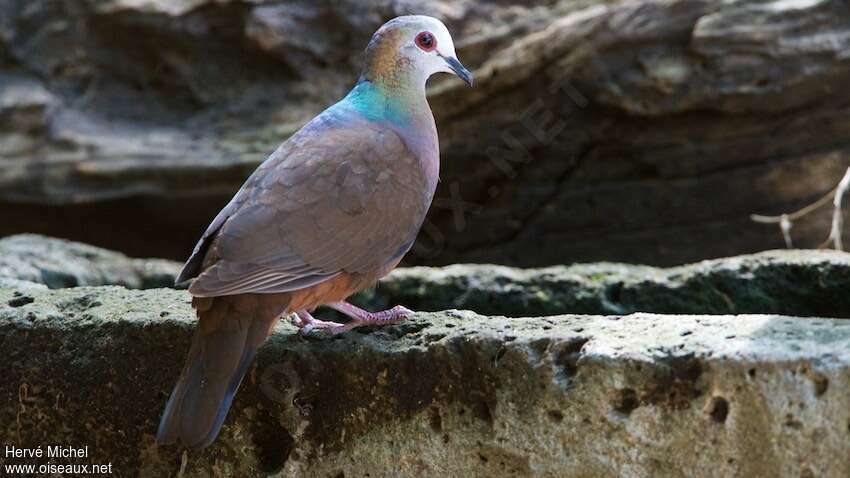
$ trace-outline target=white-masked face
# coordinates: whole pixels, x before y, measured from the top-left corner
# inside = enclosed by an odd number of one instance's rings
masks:
[[[399,17],[396,21],[404,22],[404,35],[401,41],[399,53],[410,60],[416,70],[423,76],[425,80],[433,74],[442,72],[454,74],[471,86],[473,81],[473,76],[457,59],[452,37],[447,28],[442,22],[435,18],[426,16]]]

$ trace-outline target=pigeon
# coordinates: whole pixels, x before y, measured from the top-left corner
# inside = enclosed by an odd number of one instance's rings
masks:
[[[400,16],[382,25],[367,44],[363,73],[345,98],[326,109],[284,142],[257,168],[206,229],[178,277],[178,284],[188,282],[198,324],[184,369],[166,405],[157,434],[158,444],[180,443],[189,449],[204,449],[217,437],[236,393],[257,352],[280,317],[290,317],[303,334],[320,329],[335,335],[359,326],[389,324],[403,320],[413,312],[401,306],[378,312],[368,312],[345,301],[350,295],[370,287],[396,267],[413,244],[433,198],[439,175],[439,146],[435,122],[424,91],[428,77],[441,72],[454,74],[472,87],[473,75],[458,61],[448,28],[434,17]],[[315,319],[310,312],[325,305],[351,318],[346,324]]]

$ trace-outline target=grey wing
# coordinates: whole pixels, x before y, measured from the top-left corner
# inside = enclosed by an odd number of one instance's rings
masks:
[[[181,285],[200,274],[204,260],[213,241],[226,220],[239,208],[238,194],[220,211],[207,228],[196,245],[192,253],[175,280],[175,285]]]
[[[247,293],[272,293],[292,291],[322,282],[344,272],[365,274],[378,272],[409,249],[423,220],[431,198],[419,161],[394,132],[363,122],[343,127],[326,128],[293,138],[291,146],[282,148],[252,176],[234,200],[234,212],[223,221],[210,248],[215,261],[207,266],[191,286],[190,291],[198,297]]]

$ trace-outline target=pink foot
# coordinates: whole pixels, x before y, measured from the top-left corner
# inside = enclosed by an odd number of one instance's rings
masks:
[[[314,330],[324,330],[334,335],[348,331],[361,326],[394,324],[403,321],[414,312],[402,306],[396,306],[391,309],[377,312],[369,312],[343,301],[327,304],[328,306],[350,317],[350,322],[343,324],[315,319],[307,310],[297,311],[292,323],[301,330],[301,334],[308,334]]]
[[[349,324],[343,324],[315,319],[307,310],[301,310],[296,312],[294,317],[292,318],[291,323],[298,328],[299,328],[302,335],[310,334],[313,330],[325,330],[334,335],[350,330],[352,327],[348,327]]]
[[[387,310],[376,312],[369,312],[342,300],[341,302],[330,303],[325,305],[346,315],[352,319],[349,324],[355,323],[352,327],[372,325],[387,325],[397,323],[402,321],[414,313],[405,307],[399,305]]]

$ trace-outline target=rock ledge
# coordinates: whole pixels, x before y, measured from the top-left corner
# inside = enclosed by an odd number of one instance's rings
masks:
[[[186,455],[184,476],[578,476],[690,476],[849,476],[850,464],[850,320],[809,319],[764,315],[718,316],[674,316],[639,314],[609,317],[568,315],[539,318],[488,317],[461,311],[418,314],[405,324],[374,331],[359,331],[332,339],[299,337],[289,325],[280,325],[243,385],[220,439],[208,451]],[[186,292],[173,290],[132,291],[118,287],[0,289],[0,354],[5,358],[4,379],[0,384],[0,437],[3,443],[29,447],[48,444],[89,445],[91,463],[112,462],[116,473],[149,477],[174,476],[181,467],[181,450],[155,447],[153,436],[162,406],[183,362],[194,323]]]

